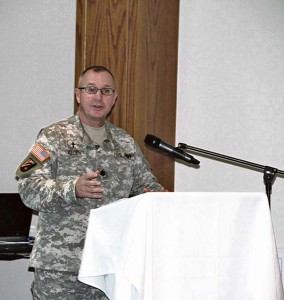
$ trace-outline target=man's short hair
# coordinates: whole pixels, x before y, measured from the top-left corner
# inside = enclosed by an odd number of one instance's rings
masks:
[[[104,72],[108,72],[111,76],[114,82],[114,77],[111,71],[107,68],[103,66],[99,66],[95,65],[96,66],[91,66],[87,68],[81,73],[80,78],[82,78],[88,71],[92,70],[97,73]]]

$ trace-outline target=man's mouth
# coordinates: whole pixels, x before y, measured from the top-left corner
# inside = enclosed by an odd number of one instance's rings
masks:
[[[102,109],[103,107],[103,105],[101,104],[93,104],[92,107],[94,107],[96,109]]]

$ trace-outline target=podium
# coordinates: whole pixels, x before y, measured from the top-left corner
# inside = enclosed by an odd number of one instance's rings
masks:
[[[174,299],[197,300],[284,300],[283,290],[270,213],[267,198],[265,193],[148,193],[128,199],[123,199],[100,208],[91,210],[81,265],[78,277],[80,281],[100,289],[112,300],[170,300]]]

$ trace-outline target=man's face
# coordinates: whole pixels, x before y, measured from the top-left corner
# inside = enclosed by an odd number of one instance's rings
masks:
[[[84,89],[75,88],[76,99],[79,104],[79,115],[81,121],[89,126],[96,127],[100,127],[104,125],[107,116],[110,112],[115,103],[117,97],[117,93],[115,92],[111,95],[103,95],[100,90],[95,94],[91,94],[87,93]],[[79,83],[79,87],[93,86],[99,89],[104,88],[110,88],[115,89],[114,84],[112,77],[109,73],[104,71],[99,73],[89,70],[81,79]]]

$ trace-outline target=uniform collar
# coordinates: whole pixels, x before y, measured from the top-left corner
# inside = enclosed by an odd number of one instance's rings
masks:
[[[78,133],[81,137],[83,143],[89,145],[93,145],[93,142],[85,130],[80,120],[78,112],[74,115],[69,118],[69,123],[73,124],[77,129],[78,127]],[[106,137],[101,147],[105,150],[110,150],[119,148],[119,145],[118,145],[113,137],[111,129],[112,124],[106,120],[105,125],[106,133]]]

